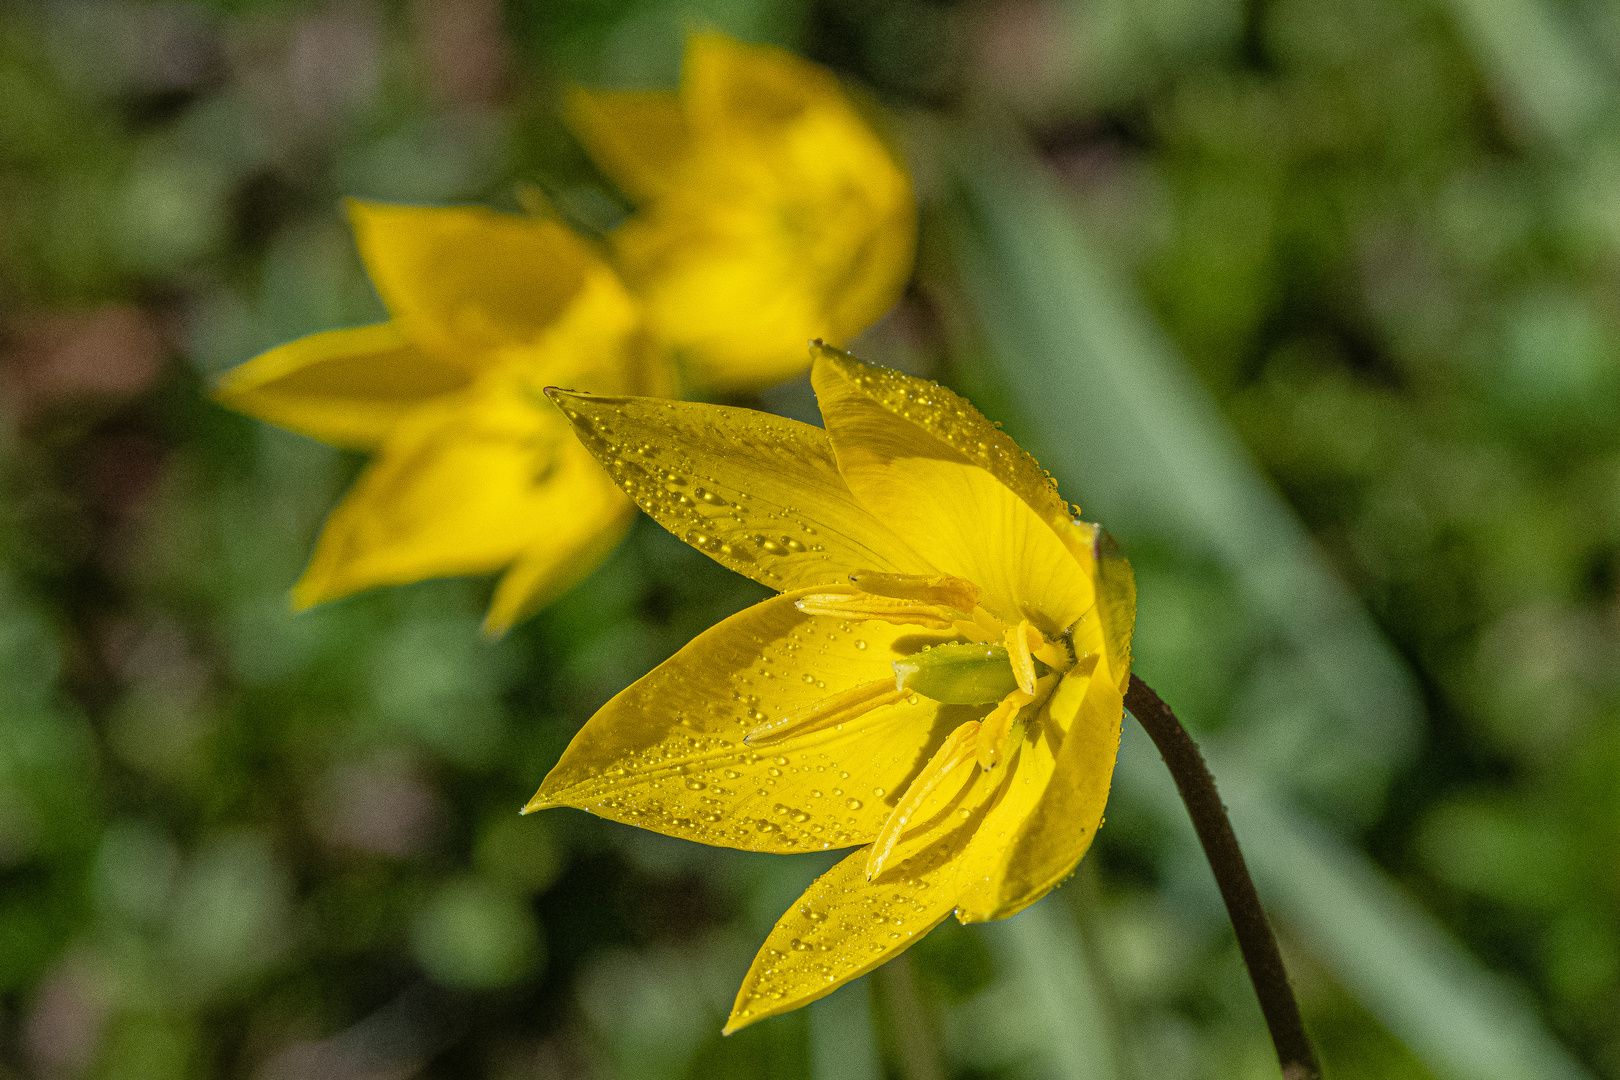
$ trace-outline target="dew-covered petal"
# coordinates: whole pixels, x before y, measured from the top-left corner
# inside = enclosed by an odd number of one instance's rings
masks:
[[[944,386],[886,368],[866,364],[850,354],[823,344],[811,345],[815,358],[843,376],[858,392],[892,414],[921,429],[969,461],[992,474],[1027,503],[1042,521],[1068,523],[1075,509],[1064,501],[1054,482],[1038,463],[996,424],[984,417],[971,403]],[[1092,535],[1089,525],[1083,537],[1074,538],[1075,545],[1087,545]]]
[[[333,445],[359,449],[374,449],[403,415],[427,400],[465,388],[471,380],[467,369],[416,350],[393,322],[308,335],[271,350],[226,372],[215,389],[215,398],[228,407]]]
[[[372,587],[440,577],[486,573],[504,568],[520,556],[547,552],[566,570],[570,545],[582,545],[623,520],[625,500],[576,442],[563,417],[542,398],[506,380],[486,379],[480,386],[415,411],[396,427],[325,525],[308,568],[294,590],[294,601],[301,608]]]
[[[497,212],[479,207],[417,207],[350,200],[349,209],[360,252],[376,288],[405,334],[420,348],[443,359],[477,369],[493,362],[492,349],[534,342],[565,311],[591,272],[604,269],[601,260],[585,242],[557,222]]]
[[[864,389],[865,372],[874,370],[848,358],[835,363],[825,351],[815,364],[813,380],[840,472],[861,505],[901,536],[913,550],[946,573],[972,581],[982,589],[981,604],[1003,622],[1014,624],[1026,618],[1049,637],[1067,627],[1093,604],[1090,574],[1052,527],[1007,484],[914,421],[904,410],[894,411]],[[948,407],[946,399],[929,397],[936,388],[918,381],[917,413]]]
[[[853,498],[839,473],[825,433],[809,425],[752,410],[644,398],[602,397],[553,391],[552,396],[571,419],[581,441],[632,499],[661,525],[727,567],[779,591],[817,584],[848,584],[850,574],[861,571],[931,575],[939,573]]]
[[[1017,768],[962,858],[964,890],[959,900],[958,918],[965,922],[1004,918],[1038,900],[1072,873],[1100,827],[1120,740],[1123,700],[1103,664],[1092,675],[1072,674],[1064,678],[1020,747]]]
[[[601,168],[632,198],[643,202],[667,193],[690,143],[691,134],[680,102],[675,94],[662,91],[588,91],[580,89],[570,96],[566,119]]]
[[[915,860],[905,875],[888,877],[874,884],[865,880],[866,851],[857,850],[815,881],[791,909],[776,924],[745,977],[725,1029],[727,1033],[812,1002],[896,956],[944,919],[954,907],[955,869],[950,860],[953,851],[942,845],[926,860]]]
[[[621,822],[712,845],[775,852],[817,850],[866,843],[876,836],[902,791],[950,729],[985,712],[983,707],[946,706],[921,698],[881,706],[851,721],[756,749],[744,744],[744,735],[770,720],[801,710],[831,695],[890,677],[892,660],[940,637],[920,629],[877,622],[856,623],[803,613],[794,605],[800,593],[787,593],[755,605],[713,627],[604,706],[576,736],[527,809],[567,804]]]

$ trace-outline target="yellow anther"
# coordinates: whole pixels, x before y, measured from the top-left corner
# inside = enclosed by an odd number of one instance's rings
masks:
[[[977,762],[984,771],[989,771],[997,764],[1001,750],[1021,710],[1033,700],[1034,694],[1018,689],[1009,693],[981,723],[975,746]]]
[[[951,771],[974,757],[976,742],[981,726],[980,721],[967,721],[956,728],[929,761],[920,775],[914,780],[870,847],[865,875],[870,882],[885,868],[906,826],[928,796]]]
[[[952,630],[961,613],[956,610],[921,600],[897,598],[862,592],[852,593],[822,593],[806,595],[795,602],[796,607],[807,614],[859,620],[877,620],[900,625],[914,625],[936,630]]]
[[[851,583],[864,592],[898,599],[913,600],[949,607],[964,613],[972,612],[978,603],[980,589],[970,581],[948,575],[934,576],[878,573],[870,571],[860,571],[850,574]]]
[[[909,697],[911,692],[898,689],[893,679],[884,679],[861,685],[823,699],[810,706],[792,712],[749,730],[744,737],[744,743],[751,747],[768,746],[794,736],[809,734],[853,720],[873,710]]]
[[[1020,688],[1026,695],[1033,696],[1036,676],[1032,646],[1044,643],[1044,639],[1026,620],[1006,630],[1004,637],[1010,663]]]

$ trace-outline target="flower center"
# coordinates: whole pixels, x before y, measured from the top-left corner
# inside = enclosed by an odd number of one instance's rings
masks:
[[[987,704],[1001,701],[1010,693],[1021,688],[1019,672],[1015,671],[1011,653],[1006,645],[968,642],[928,646],[906,659],[893,662],[897,688],[913,691],[936,701],[949,704]],[[1027,651],[1021,659],[1028,658],[1036,678],[1052,670],[1043,662],[1033,659]]]
[[[851,587],[804,595],[794,603],[804,613],[853,620],[873,620],[946,632],[964,640],[926,646],[894,664],[895,681],[879,680],[849,688],[748,730],[743,742],[755,748],[847,723],[876,709],[916,695],[947,704],[997,704],[984,719],[961,726],[974,728],[972,755],[986,771],[994,767],[1013,727],[1026,706],[1043,701],[1057,681],[1055,676],[1073,665],[1072,653],[1060,643],[1049,640],[1025,620],[1010,627],[978,605],[980,590],[973,582],[950,576],[901,575],[864,571],[850,574]]]
[[[876,680],[829,695],[808,706],[755,726],[744,735],[746,745],[760,747],[845,724],[877,709],[918,695],[944,704],[995,705],[983,718],[958,724],[908,788],[871,846],[866,875],[871,879],[889,863],[912,817],[951,772],[975,762],[986,773],[1016,752],[1022,731],[1076,661],[1070,647],[1039,632],[1027,618],[1011,626],[978,605],[980,590],[973,582],[953,577],[858,572],[850,575],[850,585],[804,595],[794,603],[804,613],[858,621],[874,620],[940,632],[957,639],[924,646],[893,664],[894,678]]]

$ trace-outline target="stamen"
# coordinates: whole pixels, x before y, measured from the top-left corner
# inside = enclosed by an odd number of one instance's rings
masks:
[[[906,826],[928,796],[951,771],[974,756],[974,746],[982,724],[978,721],[967,721],[953,730],[922,772],[912,783],[870,848],[866,869],[866,877],[869,882],[885,868]]]
[[[1018,689],[1009,693],[982,722],[976,741],[976,760],[983,771],[990,771],[997,764],[1001,750],[1021,710],[1034,699],[1034,694]]]
[[[1004,638],[1010,663],[1019,687],[1026,695],[1033,696],[1036,675],[1030,641],[1030,637],[1033,633],[1038,641],[1043,640],[1026,619],[1014,627],[1007,628]]]
[[[891,598],[916,600],[953,608],[961,612],[972,612],[978,603],[980,589],[970,581],[947,575],[929,577],[921,575],[891,574],[868,571],[861,571],[850,574],[850,579],[861,591]]]
[[[810,594],[797,600],[794,605],[805,614],[823,615],[846,619],[877,620],[900,625],[915,625],[935,630],[951,630],[961,614],[955,610],[919,600],[889,597],[861,592],[852,594],[842,593]]]
[[[911,691],[898,689],[893,680],[884,679],[861,685],[822,699],[814,704],[794,711],[750,730],[744,736],[744,743],[751,747],[767,746],[795,736],[813,733],[853,720],[873,710],[909,697]]]

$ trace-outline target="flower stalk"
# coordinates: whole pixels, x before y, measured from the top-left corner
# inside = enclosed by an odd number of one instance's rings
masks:
[[[1236,936],[1286,1080],[1320,1080],[1321,1070],[1304,1027],[1279,949],[1212,776],[1192,738],[1157,693],[1132,674],[1124,703],[1154,742],[1173,777],[1211,867]]]

